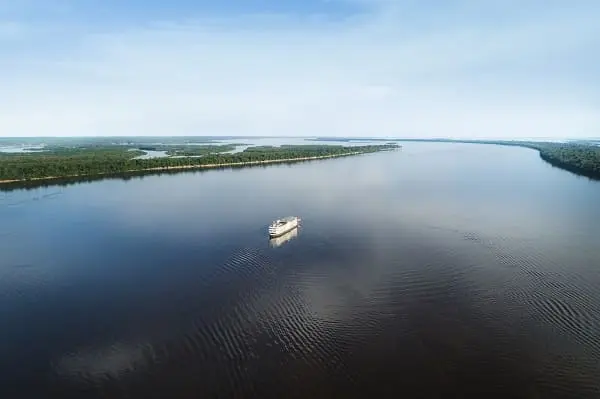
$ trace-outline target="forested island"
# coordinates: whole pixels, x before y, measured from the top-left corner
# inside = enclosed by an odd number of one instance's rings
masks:
[[[64,147],[56,144],[41,151],[13,153],[0,153],[0,184],[10,184],[76,177],[134,174],[140,172],[165,171],[200,168],[210,168],[257,165],[282,162],[295,162],[377,152],[399,148],[397,144],[354,146],[320,145],[286,145],[278,147],[267,146],[251,147],[237,153],[222,153],[233,150],[232,146],[199,145],[189,146],[181,145],[167,148],[168,152],[174,156],[146,159],[137,158],[146,152],[140,149],[122,145],[111,145],[103,143],[98,145],[83,145]]]

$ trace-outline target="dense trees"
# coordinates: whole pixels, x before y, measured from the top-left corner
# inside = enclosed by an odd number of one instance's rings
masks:
[[[556,144],[552,145],[542,145],[537,148],[540,152],[540,157],[551,164],[569,171],[593,178],[600,179],[600,146],[596,146],[579,144]]]
[[[540,157],[547,162],[555,166],[572,172],[581,175],[596,179],[600,179],[600,146],[592,144],[577,143],[535,142],[530,141],[526,142],[512,141],[487,141],[482,143],[492,144],[518,146],[530,148],[539,151]]]
[[[14,180],[21,181],[35,179],[78,176],[122,175],[151,170],[172,170],[180,168],[207,167],[214,165],[254,163],[317,157],[340,156],[355,153],[366,153],[397,148],[397,144],[388,142],[382,145],[349,146],[333,145],[285,145],[280,147],[262,146],[250,147],[239,153],[224,153],[234,149],[235,145],[218,145],[210,143],[203,145],[188,145],[174,140],[173,145],[147,146],[147,149],[164,150],[178,157],[169,157],[149,159],[135,159],[142,151],[135,149],[141,147],[124,144],[111,144],[107,140],[77,145],[61,145],[58,139],[41,151],[26,153],[0,153],[0,181]],[[505,145],[527,147],[539,151],[541,158],[553,165],[584,176],[600,179],[600,146],[591,142],[557,143],[543,142],[505,141],[445,140],[424,140],[415,139],[406,141],[432,141]]]
[[[139,151],[130,151],[126,148],[112,147],[75,148],[64,148],[56,147],[43,152],[27,153],[0,154],[0,180],[19,180],[44,177],[54,177],[72,175],[80,175],[100,173],[111,173],[126,170],[130,159],[143,153]]]
[[[552,165],[580,175],[595,179],[600,179],[600,142],[595,140],[581,141],[577,141],[565,143],[547,142],[523,141],[496,140],[490,141],[475,140],[431,139],[404,139],[399,141],[420,142],[433,142],[456,143],[481,144],[488,144],[508,146],[516,146],[530,148],[539,151],[540,157],[545,161]]]
[[[355,153],[364,153],[392,149],[396,147],[392,145],[347,147],[343,146],[294,146],[272,147],[251,147],[242,152],[233,154],[220,154],[209,151],[205,145],[203,150],[179,150],[192,153],[203,152],[202,157],[168,157],[148,159],[133,159],[142,152],[132,150],[126,147],[116,145],[112,146],[71,147],[68,148],[56,147],[44,152],[9,154],[0,154],[0,181],[37,179],[76,176],[103,175],[108,174],[123,174],[146,170],[180,168],[230,164],[253,163],[264,161],[290,160],[316,157],[339,156]]]

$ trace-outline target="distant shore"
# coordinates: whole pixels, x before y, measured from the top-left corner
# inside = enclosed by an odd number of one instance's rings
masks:
[[[537,151],[541,159],[552,166],[593,180],[600,180],[600,146],[594,143],[598,141],[580,142],[569,142],[565,143],[557,142],[525,141],[503,140],[478,140],[444,139],[396,139],[397,142],[449,143],[466,144],[483,144],[519,147],[532,149]]]
[[[232,162],[208,164],[165,166],[136,169],[129,169],[123,172],[125,174],[131,173],[131,174],[143,172],[153,172],[198,169],[208,169],[260,165],[264,164],[287,163],[342,157],[370,153],[370,151],[356,151],[345,153],[317,156],[301,157],[253,161],[241,162]],[[8,179],[0,180],[0,184],[13,184],[38,181],[48,181],[62,179],[84,177],[111,175],[113,173],[94,173],[92,174],[75,174],[56,176],[49,176],[21,179]]]

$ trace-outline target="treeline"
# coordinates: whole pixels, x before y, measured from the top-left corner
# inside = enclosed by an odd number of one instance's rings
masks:
[[[595,144],[598,143],[591,140],[587,142],[569,142],[565,143],[549,142],[523,141],[499,140],[465,140],[443,139],[402,139],[398,141],[417,142],[431,142],[454,143],[481,144],[488,144],[508,146],[515,146],[529,148],[539,151],[539,154],[542,159],[552,165],[579,175],[588,177],[594,179],[600,179],[600,146]]]
[[[144,153],[140,151],[131,151],[126,148],[114,146],[107,147],[77,148],[53,148],[48,151],[31,153],[14,153],[8,154],[0,153],[0,180],[23,180],[35,178],[68,176],[101,173],[117,173],[126,170],[132,159]]]
[[[573,144],[554,144],[554,145],[539,146],[540,157],[549,163],[560,168],[585,176],[596,179],[600,179],[600,146]]]
[[[217,143],[231,138],[229,137],[203,136],[103,136],[99,137],[4,137],[0,137],[0,146],[30,146],[39,145],[69,147],[111,146],[116,145],[144,145],[150,143],[173,144],[185,145],[191,143]]]
[[[209,166],[219,164],[253,163],[255,162],[330,156],[339,156],[356,152],[365,153],[393,149],[392,145],[344,147],[345,146],[296,146],[249,148],[243,152],[232,154],[218,154],[210,153],[198,158],[187,157],[177,158],[168,157],[148,159],[134,159],[140,152],[127,149],[120,146],[54,149],[48,153],[40,152],[32,153],[0,154],[0,181],[8,181],[12,180],[23,181],[34,179],[113,174],[124,174],[145,170]]]
[[[480,143],[490,144],[519,146],[533,149],[539,151],[540,158],[552,165],[574,173],[580,175],[595,179],[600,179],[600,146],[587,144],[573,143],[539,142],[526,141],[522,142],[516,141],[486,141]]]
[[[125,181],[135,179],[143,179],[147,177],[168,175],[181,174],[196,174],[209,172],[209,168],[191,168],[189,169],[172,169],[144,170],[130,171],[125,173],[103,174],[63,177],[54,179],[26,180],[0,184],[0,192],[9,192],[15,190],[31,190],[43,187],[67,186],[79,184],[85,182],[91,182],[116,179]],[[312,162],[317,162],[320,160],[292,160],[273,163],[254,164],[252,168],[270,168],[279,165],[286,165],[290,166],[296,164]],[[231,170],[242,169],[248,167],[248,165],[238,164],[219,167],[220,170]],[[327,162],[326,158],[320,161]]]

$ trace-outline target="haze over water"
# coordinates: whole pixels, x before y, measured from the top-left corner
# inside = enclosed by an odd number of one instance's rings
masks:
[[[67,398],[330,397],[565,397],[600,397],[600,247],[600,184],[552,167],[540,160],[535,151],[519,148],[461,144],[405,143],[400,151],[298,164],[104,181],[0,193],[0,315],[0,396],[4,398],[55,397]],[[275,218],[289,215],[302,216],[303,224],[295,237],[273,244],[266,236],[266,226]]]

